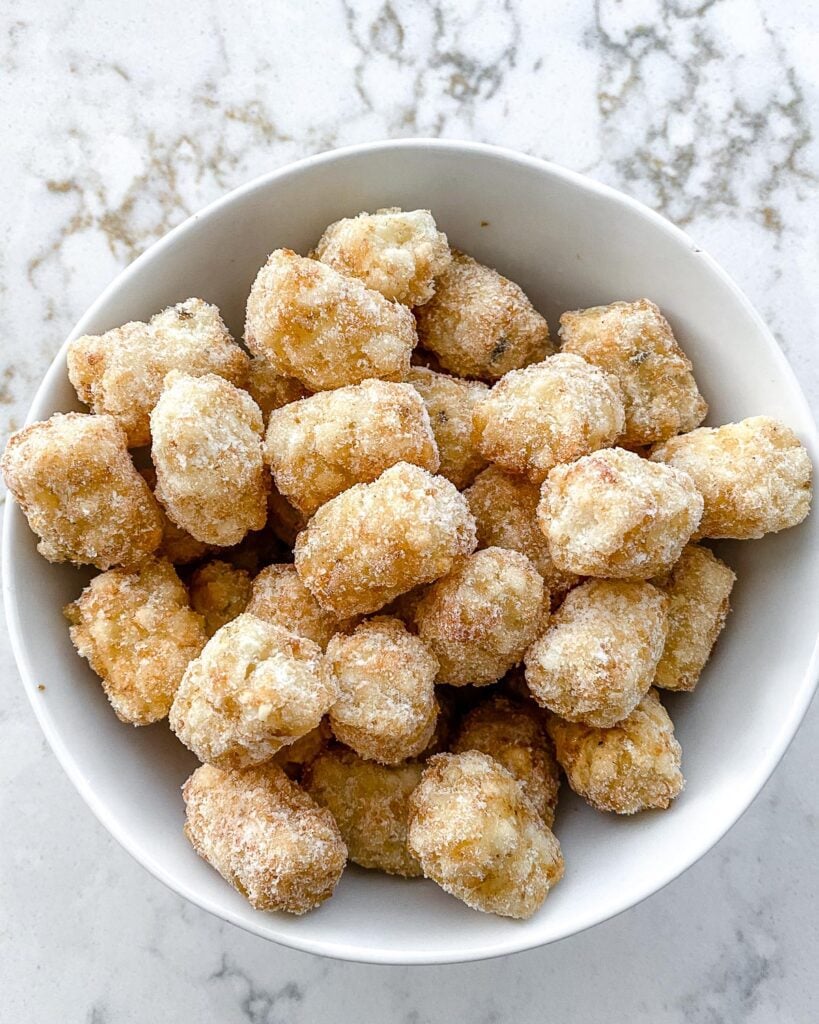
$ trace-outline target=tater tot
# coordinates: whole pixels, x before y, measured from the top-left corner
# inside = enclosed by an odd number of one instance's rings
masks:
[[[437,713],[434,686],[438,663],[425,644],[408,630],[398,618],[378,616],[361,623],[350,635],[338,634],[331,639],[327,648],[327,666],[337,685],[338,699],[329,711],[330,724],[336,737],[364,758],[386,764],[395,764],[419,754],[429,743],[434,732]]]
[[[226,546],[237,544],[249,530],[260,530],[266,523],[269,480],[262,458],[262,418],[258,407],[248,395],[220,377],[211,374],[199,377],[174,372],[166,378],[164,390],[151,415],[152,457],[157,475],[157,496],[168,515],[176,524],[204,543]]]
[[[419,393],[427,409],[440,456],[439,473],[448,479],[460,490],[467,486],[487,463],[472,439],[472,413],[477,402],[487,394],[487,386],[481,382],[464,380],[423,367],[412,367],[406,379]]]
[[[591,580],[570,591],[543,634],[525,654],[526,680],[531,694],[539,704],[568,720],[605,728],[612,726],[629,715],[650,688],[668,632],[668,598],[650,583],[609,580]]]
[[[645,298],[634,302],[615,302],[609,305],[564,313],[561,317],[559,333],[563,351],[581,356],[619,379],[625,407],[625,431],[620,442],[629,447],[650,444],[697,427],[705,417],[708,407],[700,394],[692,372],[692,364],[677,344],[670,326],[656,305]]]
[[[333,613],[323,609],[304,585],[292,564],[274,564],[263,569],[253,580],[247,611],[266,621],[282,627],[295,634],[311,640],[324,650],[333,635],[338,632],[347,632],[354,624],[354,620],[337,618]]]
[[[495,695],[469,711],[459,727],[452,749],[453,754],[475,750],[495,758],[521,783],[526,794],[545,824],[551,828],[554,820],[560,784],[559,769],[551,750],[540,715],[534,705],[512,700],[502,695]]]
[[[432,214],[427,210],[403,211],[396,207],[377,210],[375,214],[361,213],[357,217],[339,220],[326,229],[316,247],[314,256],[343,274],[362,280],[368,288],[378,291],[386,298],[410,306],[427,302],[434,293],[434,280],[449,264],[451,255],[446,236],[438,230]]]
[[[476,545],[475,524],[463,497],[450,482],[404,462],[388,469],[373,483],[356,485],[322,506],[296,540],[295,563],[299,576],[320,604],[340,617],[375,612],[397,596],[447,573],[457,556],[470,553]]]
[[[439,456],[428,413],[418,392],[410,384],[368,380],[359,384],[321,393],[274,411],[269,420],[264,448],[265,460],[272,472],[279,492],[304,515],[310,516],[322,505],[356,483],[372,482],[386,469],[399,462],[411,463],[434,473],[439,467]]]
[[[406,877],[419,877],[422,873],[419,863],[407,846],[409,797],[420,781],[423,765],[413,762],[389,766],[362,759],[351,750],[337,748],[325,751],[311,762],[304,779],[305,789],[317,802],[332,813],[347,847],[350,861],[363,867]]]
[[[509,472],[525,475],[534,483],[540,483],[555,464],[569,462],[598,449],[612,446],[624,429],[624,412],[617,379],[575,355],[559,353],[544,361],[507,373],[476,406],[473,415],[474,436],[478,448],[486,458]]]
[[[155,556],[165,558],[174,565],[186,565],[198,561],[207,555],[211,547],[197,540],[170,520],[158,504],[162,525],[162,540],[155,552]],[[156,473],[154,467],[150,465],[139,469],[139,473],[147,483],[153,494],[156,486]]]
[[[207,637],[213,636],[222,626],[236,618],[247,606],[251,593],[251,582],[248,572],[237,568],[227,562],[214,559],[197,568],[191,576],[189,584],[191,607],[204,618]]]
[[[96,413],[105,413],[115,417],[127,434],[129,448],[150,444],[151,437],[149,416],[161,393],[165,376],[173,370],[183,371],[193,376],[215,373],[239,387],[245,382],[249,358],[234,341],[226,328],[216,307],[195,297],[155,314],[148,323],[131,322],[98,336],[85,335],[70,342],[67,358],[68,375],[80,399]]]
[[[6,485],[24,513],[32,530],[40,538],[37,549],[48,561],[93,565],[102,570],[121,564],[135,564],[156,550],[162,539],[162,515],[147,484],[135,469],[127,450],[125,433],[112,416],[72,413],[56,414],[46,421],[32,424],[11,435],[0,463]]]
[[[702,428],[672,439],[653,449],[650,459],[689,473],[704,500],[704,511],[695,537],[753,539],[797,525],[804,520],[810,510],[812,468],[809,455],[793,431],[782,422],[760,415],[716,428]]]
[[[537,512],[541,489],[524,478],[506,473],[497,466],[489,466],[476,477],[473,483],[464,493],[476,522],[479,549],[495,546],[520,552],[529,558],[542,577],[554,602],[579,581],[578,575],[559,570],[552,560],[547,541],[538,525]]]
[[[321,650],[316,644],[245,612],[222,627],[208,642],[200,656],[187,667],[169,715],[170,725],[180,740],[194,752],[201,761],[227,768],[248,766],[269,760],[276,752],[314,729],[337,697],[337,685],[326,668]]]
[[[406,307],[390,301],[355,278],[345,276],[321,262],[301,257],[289,250],[277,250],[271,254],[253,284],[247,303],[246,343],[255,355],[266,359],[276,373],[298,379],[313,392],[359,383],[368,378],[402,380],[408,370],[410,354],[417,340],[413,315]]]
[[[245,388],[261,410],[264,422],[267,423],[271,412],[295,401],[308,397],[310,393],[295,377],[280,376],[265,358],[254,357],[249,363]]]
[[[282,768],[290,778],[298,781],[304,774],[307,768],[317,756],[329,746],[333,738],[328,718],[325,716],[317,727],[295,741],[280,750],[271,759]]]
[[[70,636],[77,650],[101,679],[104,690],[119,719],[135,725],[146,725],[164,718],[168,712],[184,672],[190,662],[199,655],[207,640],[202,618],[189,608],[187,591],[169,562],[149,557],[133,569],[111,569],[95,577],[76,601],[65,607],[64,613],[70,624]]]
[[[732,570],[708,549],[697,545],[688,545],[668,575],[654,580],[655,584],[663,589],[669,599],[668,634],[662,656],[657,667],[654,685],[663,689],[689,691],[694,689],[719,635],[723,628],[730,608],[729,599],[736,577]]]
[[[599,451],[569,464],[558,465],[551,470],[543,487],[537,518],[547,540],[553,561],[562,570],[596,577],[646,579],[668,571],[699,524],[703,508],[703,500],[689,474],[667,466],[662,467],[624,449],[616,448]]]
[[[681,770],[681,748],[674,735],[673,725],[655,690],[651,689],[627,718],[611,728],[598,728],[550,716],[546,727],[554,742],[556,756],[572,789],[598,810],[629,814],[649,809],[665,809],[681,792],[685,783]]]
[[[484,549],[457,561],[449,573],[428,588],[415,610],[415,622],[419,636],[426,642],[440,663],[438,682],[454,685],[484,685],[497,681],[522,658],[525,651],[538,634],[548,601],[542,578],[528,558],[518,552],[494,547]]]
[[[497,380],[509,371],[543,359],[553,352],[546,321],[535,309],[519,286],[463,253],[455,252],[449,265],[437,279],[433,299],[416,310],[419,341],[424,348],[433,352],[444,369],[458,376]]]
[[[331,896],[346,864],[347,850],[331,813],[318,805],[276,765],[268,764],[242,770],[224,771],[208,764],[198,768],[182,787],[186,811],[185,835],[199,856],[213,866],[231,886],[240,892],[256,909],[302,914],[316,907]]]
[[[493,757],[474,751],[457,754],[438,754],[428,761],[420,783],[410,797],[409,847],[421,864],[424,875],[476,910],[516,918],[528,918],[538,909],[563,873],[563,859],[557,839],[543,822],[518,781]]]

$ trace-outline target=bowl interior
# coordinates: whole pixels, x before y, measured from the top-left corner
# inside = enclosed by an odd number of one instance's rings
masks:
[[[4,539],[6,608],[23,677],[46,734],[78,788],[106,826],[141,862],[175,890],[206,908],[261,935],[310,951],[355,959],[406,963],[473,959],[526,948],[566,936],[624,909],[661,887],[709,848],[745,809],[776,763],[801,719],[813,689],[819,610],[819,518],[765,541],[723,545],[721,553],[738,572],[733,614],[696,693],[667,699],[683,748],[687,789],[670,811],[624,819],[597,814],[564,791],[556,828],[566,855],[566,877],[531,921],[514,922],[474,913],[428,882],[398,880],[353,868],[347,870],[334,899],[302,919],[256,912],[195,854],[182,836],[183,808],[179,787],[196,762],[163,724],[137,730],[116,721],[95,677],[71,646],[60,608],[77,594],[91,574],[42,560],[18,507],[8,503]],[[797,384],[775,344],[741,293],[683,234],[629,199],[555,167],[491,148],[452,143],[405,142],[358,147],[302,162],[238,190],[171,233],[121,275],[81,321],[75,333],[100,332],[194,294],[219,305],[236,337],[242,337],[244,301],[257,270],[270,250],[285,245],[305,254],[328,223],[343,216],[388,205],[430,208],[451,242],[520,283],[555,331],[560,311],[624,298],[651,297],[665,311],[689,357],[711,409],[708,422],[714,424],[762,413],[780,417],[798,432],[817,460],[814,424]],[[30,410],[32,419],[79,407],[67,379],[62,353],[51,368]]]

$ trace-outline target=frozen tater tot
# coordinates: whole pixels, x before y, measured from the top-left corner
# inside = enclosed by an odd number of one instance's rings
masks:
[[[260,530],[266,523],[269,480],[262,458],[262,418],[259,409],[247,393],[238,389],[220,377],[211,374],[199,377],[174,372],[166,378],[164,390],[150,417],[153,437],[152,456],[157,475],[157,497],[170,518],[179,526],[204,543],[225,546],[237,544],[251,530]]]
[[[375,214],[361,213],[357,217],[339,220],[326,229],[316,248],[314,256],[343,274],[360,279],[369,288],[378,291],[386,298],[410,306],[426,303],[435,291],[434,279],[449,265],[451,255],[446,235],[438,230],[432,214],[427,210],[404,211],[394,207],[377,210]]]
[[[651,460],[689,473],[704,500],[704,511],[695,537],[753,539],[797,525],[804,520],[810,510],[812,468],[809,455],[794,432],[781,422],[766,416],[760,416],[714,428],[700,428],[653,448]]]
[[[299,379],[312,392],[358,383],[368,378],[402,380],[409,367],[410,354],[417,340],[414,319],[408,308],[390,301],[355,278],[345,276],[321,262],[299,256],[290,250],[280,249],[272,253],[253,284],[247,303],[246,343],[255,355],[266,359],[277,373]]]
[[[282,748],[271,759],[282,768],[291,779],[300,780],[307,768],[317,756],[329,746],[333,738],[328,718],[325,716],[317,727],[287,746]]]
[[[668,631],[668,598],[650,583],[612,580],[591,580],[571,590],[558,610],[552,617],[547,630],[525,654],[526,680],[531,694],[539,704],[566,719],[604,728],[612,726],[626,717],[642,699],[652,684]]]
[[[691,363],[678,345],[668,322],[654,303],[642,298],[634,302],[615,302],[609,305],[564,313],[561,317],[559,333],[563,351],[581,356],[619,379],[625,407],[625,429],[621,443],[629,447],[650,444],[697,427],[707,415],[707,405],[700,393],[693,375]]]
[[[407,845],[409,799],[420,780],[424,766],[416,761],[389,766],[362,759],[352,751],[344,748],[332,748],[318,755],[307,768],[303,784],[308,793],[321,805],[332,813],[347,847],[350,861],[363,867],[406,877],[419,877],[422,873],[420,864]]]
[[[404,462],[388,469],[373,483],[355,485],[320,508],[296,540],[295,563],[299,576],[320,604],[340,617],[375,612],[397,596],[446,574],[458,555],[471,553],[476,543],[474,520],[463,497],[450,482]]]
[[[133,569],[115,568],[96,576],[77,599],[63,610],[70,624],[70,636],[77,650],[101,679],[104,690],[119,719],[134,725],[146,725],[164,718],[168,712],[181,679],[189,663],[199,655],[207,639],[202,618],[189,607],[187,591],[169,562],[149,557]]]
[[[490,268],[462,253],[454,252],[452,260],[436,281],[433,299],[415,310],[421,346],[435,354],[444,369],[458,376],[497,380],[509,371],[542,360],[553,352],[546,321],[534,308],[520,287]]]
[[[494,758],[474,750],[459,754],[439,754],[428,760],[419,785],[410,796],[409,848],[420,861],[424,875],[476,910],[514,918],[528,918],[540,907],[551,889],[563,875],[563,860],[558,840],[546,826],[515,777]]]
[[[411,463],[435,473],[439,465],[439,456],[428,413],[420,396],[410,384],[372,380],[331,391],[325,391],[272,412],[269,420],[264,449],[265,459],[272,472],[279,492],[304,515],[310,516],[322,505],[356,483],[372,482],[386,469],[399,462]]]
[[[331,896],[345,866],[347,850],[331,813],[319,805],[273,763],[240,770],[223,771],[211,765],[200,766],[186,782],[182,791],[186,807],[185,835],[195,850],[258,910],[304,914]]]
[[[354,624],[354,620],[337,618],[333,613],[322,608],[304,585],[292,564],[274,564],[263,569],[253,580],[247,611],[264,620],[286,629],[290,632],[311,640],[324,650],[333,635],[338,632],[347,632]]]
[[[104,570],[116,565],[137,563],[156,550],[162,539],[162,515],[147,484],[135,468],[127,451],[125,433],[112,416],[74,413],[56,414],[48,420],[32,424],[11,435],[0,464],[6,485],[24,513],[32,530],[40,538],[37,549],[49,561],[92,565]]]
[[[189,588],[191,607],[198,613],[203,616],[208,637],[213,636],[222,626],[236,618],[246,607],[250,599],[251,591],[251,580],[248,572],[235,567],[226,561],[214,559],[197,568],[190,577]]]
[[[245,388],[259,407],[266,425],[271,412],[295,401],[308,397],[310,393],[297,378],[280,375],[266,359],[255,356],[249,363]]]
[[[68,373],[80,399],[96,413],[113,415],[127,433],[129,448],[150,444],[151,437],[149,416],[161,393],[165,376],[175,369],[193,376],[215,373],[239,387],[245,383],[249,358],[231,337],[216,307],[194,297],[155,314],[149,322],[131,322],[98,336],[81,336],[70,343],[67,356]]]
[[[572,789],[598,810],[629,814],[649,809],[665,809],[681,792],[685,783],[681,770],[681,748],[675,737],[673,725],[655,690],[651,689],[629,716],[611,728],[599,728],[579,723],[572,723],[555,716],[548,718],[547,729],[554,742],[556,756]]]
[[[580,579],[576,574],[562,571],[553,562],[545,536],[538,525],[537,510],[540,497],[540,488],[523,477],[508,474],[496,466],[490,465],[480,473],[464,493],[476,522],[479,549],[495,546],[520,552],[529,558],[542,577],[554,603]]]
[[[560,774],[543,726],[542,717],[531,702],[514,701],[503,695],[496,695],[469,710],[459,727],[452,749],[453,754],[475,750],[495,758],[520,782],[527,796],[547,826],[552,827],[559,792]]]
[[[334,678],[338,691],[338,699],[330,709],[329,718],[334,735],[364,758],[386,764],[395,764],[417,755],[427,747],[433,735],[437,713],[434,686],[438,663],[425,644],[416,636],[410,633],[398,618],[378,616],[360,623],[350,635],[338,634],[329,641],[326,654],[328,671]]]
[[[538,512],[540,526],[547,539],[553,561],[562,570],[595,577],[645,579],[668,572],[699,524],[703,508],[703,500],[692,479],[686,472],[651,462],[623,449],[614,448],[596,452],[569,464],[561,464],[551,470],[543,487]]]
[[[576,355],[560,353],[542,362],[507,373],[476,406],[473,415],[474,436],[478,448],[487,459],[509,472],[525,475],[534,483],[541,483],[554,464],[569,462],[598,449],[611,446],[622,432],[625,422],[618,380]]]
[[[689,691],[694,689],[726,620],[730,607],[729,599],[736,577],[732,570],[708,549],[697,545],[688,545],[668,575],[652,581],[666,593],[669,599],[668,622],[668,634],[662,656],[656,670],[654,685],[663,689]]]
[[[491,546],[458,560],[448,574],[429,586],[414,612],[419,637],[426,642],[440,663],[438,682],[454,685],[485,685],[497,681],[519,661],[540,630],[545,609],[548,615],[548,597],[541,577],[529,559],[517,552]]]
[[[201,761],[228,768],[260,764],[316,727],[337,697],[337,685],[325,665],[321,650],[316,644],[245,612],[225,625],[209,640],[200,656],[187,667],[169,715],[170,725],[179,738]]]
[[[201,560],[211,550],[210,546],[197,540],[170,520],[159,505],[162,524],[162,540],[155,552],[156,556],[165,558],[174,565],[185,565]],[[153,493],[156,487],[156,472],[152,465],[139,469],[139,472]]]
[[[412,367],[406,379],[419,393],[427,409],[440,456],[439,473],[448,479],[460,490],[467,486],[485,465],[486,461],[473,441],[472,416],[474,407],[488,392],[487,386],[481,382],[464,380],[423,367]]]

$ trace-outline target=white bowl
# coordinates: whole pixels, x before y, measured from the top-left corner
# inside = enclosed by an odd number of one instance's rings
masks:
[[[566,876],[533,919],[517,922],[473,912],[429,882],[400,880],[349,867],[331,901],[303,918],[257,912],[190,848],[182,834],[183,808],[179,787],[196,763],[164,724],[136,730],[116,720],[94,675],[73,650],[60,609],[77,594],[91,574],[42,560],[19,508],[8,502],[3,533],[4,598],[12,641],[24,684],[48,741],[84,799],[112,835],[157,878],[199,906],[266,938],[314,953],[374,963],[432,963],[471,960],[519,951],[565,937],[623,911],[662,887],[703,855],[741,815],[766,781],[798,727],[816,685],[819,620],[819,516],[790,531],[757,542],[724,544],[723,554],[738,573],[733,614],[696,693],[665,698],[683,747],[687,789],[670,810],[626,819],[596,813],[564,790],[556,827],[566,858]],[[256,272],[270,250],[285,245],[305,254],[327,224],[341,217],[390,205],[430,208],[453,244],[518,281],[555,330],[560,311],[648,295],[665,311],[693,365],[715,424],[761,413],[779,417],[794,428],[819,463],[816,429],[797,382],[767,328],[728,276],[683,233],[635,201],[588,179],[535,159],[488,146],[442,141],[410,140],[362,145],[317,156],[275,171],[227,195],[171,232],[124,271],[83,317],[71,335],[97,333],[195,294],[219,306],[236,337],[242,336],[245,299]],[[49,370],[32,404],[29,421],[79,407],[66,375],[64,348]]]

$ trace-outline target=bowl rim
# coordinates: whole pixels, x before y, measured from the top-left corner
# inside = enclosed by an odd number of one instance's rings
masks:
[[[636,899],[628,896],[601,913],[587,913],[578,923],[549,938],[517,937],[512,929],[500,940],[463,953],[448,951],[399,951],[350,943],[302,938],[296,933],[273,935],[268,930],[171,878],[163,865],[122,832],[84,775],[41,700],[25,644],[16,597],[13,534],[15,516],[23,517],[15,502],[7,501],[4,509],[1,553],[3,602],[12,651],[33,712],[56,758],[88,807],[110,835],[143,867],[173,892],[220,919],[263,938],[296,950],[353,962],[399,965],[427,965],[479,961],[533,949],[570,937],[622,914],[662,889],[694,865],[727,834],[753,802],[784,755],[806,713],[819,681],[819,636],[815,642],[808,666],[782,725],[766,747],[740,799],[728,815],[699,842],[692,858],[683,867],[673,866],[659,882],[650,882]],[[415,137],[367,142],[332,149],[288,163],[256,177],[217,198],[167,232],[116,275],[76,323],[57,352],[36,391],[26,415],[25,426],[34,421],[34,412],[64,370],[68,343],[82,334],[111,296],[156,255],[203,220],[249,193],[266,189],[271,184],[322,164],[385,151],[431,149],[459,154],[468,153],[513,162],[629,208],[642,219],[689,249],[736,299],[764,337],[781,374],[791,382],[809,436],[802,439],[819,452],[819,435],[814,416],[795,374],[769,328],[744,293],[724,269],[678,226],[636,199],[604,183],[541,158],[500,146],[464,140]]]

